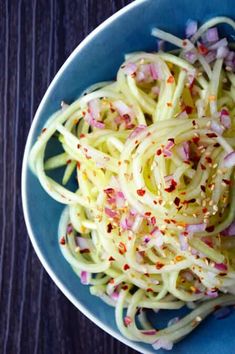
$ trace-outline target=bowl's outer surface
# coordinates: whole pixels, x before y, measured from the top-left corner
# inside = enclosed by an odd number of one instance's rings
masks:
[[[225,15],[235,17],[235,9],[234,2],[230,0],[176,0],[144,0],[134,2],[108,20],[83,42],[70,57],[57,75],[48,90],[37,112],[29,135],[24,158],[22,180],[22,193],[24,212],[28,230],[34,247],[42,263],[55,282],[70,300],[91,319],[108,332],[127,344],[142,352],[154,352],[150,345],[132,343],[121,336],[115,324],[114,310],[105,304],[98,298],[90,295],[88,287],[81,285],[79,280],[62,256],[57,243],[57,231],[59,219],[63,206],[53,200],[44,192],[35,176],[31,173],[27,165],[28,154],[29,150],[50,114],[59,108],[61,99],[71,102],[86,88],[93,83],[114,78],[117,70],[122,62],[125,53],[141,50],[156,50],[156,39],[150,36],[151,29],[155,26],[178,35],[183,36],[186,21],[191,17],[202,22],[216,15]],[[235,324],[235,315],[220,321],[211,317],[183,341],[174,346],[172,353],[183,354],[204,354],[211,353],[230,354],[235,352],[235,337],[233,331]],[[230,31],[226,25],[222,30]],[[159,316],[161,324],[161,312]]]

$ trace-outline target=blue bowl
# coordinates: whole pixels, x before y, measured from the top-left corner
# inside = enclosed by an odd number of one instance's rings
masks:
[[[179,36],[183,36],[186,21],[190,18],[203,22],[216,15],[235,16],[235,7],[232,0],[176,0],[137,0],[120,11],[107,20],[88,36],[75,50],[70,56],[55,77],[47,91],[37,111],[29,134],[24,156],[22,175],[22,194],[24,214],[28,231],[34,248],[43,265],[56,284],[72,303],[90,319],[107,332],[129,346],[143,353],[154,353],[152,346],[128,341],[120,334],[116,326],[113,309],[106,305],[98,298],[90,295],[88,287],[81,285],[79,280],[61,254],[58,246],[57,237],[58,222],[63,206],[53,200],[44,192],[35,176],[30,171],[28,165],[28,155],[33,143],[40,132],[47,119],[60,105],[61,100],[72,102],[85,89],[90,85],[100,81],[113,79],[126,53],[141,50],[151,51],[156,50],[156,39],[150,36],[152,27],[156,26]],[[172,353],[189,354],[204,354],[211,353],[230,354],[235,352],[235,338],[234,334],[235,316],[231,316],[223,320],[215,320],[212,316],[206,320],[190,335],[174,347]],[[160,312],[159,321],[166,321],[166,314]],[[225,25],[221,31],[230,31]]]

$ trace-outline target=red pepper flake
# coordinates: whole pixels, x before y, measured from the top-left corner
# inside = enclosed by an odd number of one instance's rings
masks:
[[[176,197],[174,200],[174,204],[177,206],[179,206],[180,202],[180,198]]]
[[[191,199],[186,202],[189,203],[195,203],[196,201],[196,199],[194,198]]]
[[[187,42],[188,44],[187,40],[183,40],[182,43],[182,44],[184,47],[187,46]]]
[[[108,260],[111,261],[115,261],[115,257],[114,259],[111,255]],[[113,281],[114,283],[114,279],[112,279]],[[110,282],[111,282],[111,281],[110,280]]]
[[[157,201],[155,200],[153,200],[153,202],[156,206],[157,205]]]
[[[65,237],[63,237],[65,236],[61,237],[60,242],[61,245],[65,245],[66,243]]]
[[[206,170],[206,168],[201,162],[200,165],[202,170]]]
[[[171,192],[175,190],[177,185],[177,182],[173,179],[172,178],[170,187],[166,188],[165,189],[166,192]]]
[[[118,246],[119,253],[122,255],[126,253],[127,249],[126,250],[126,245],[122,242],[120,242]]]
[[[215,147],[219,147],[221,145],[219,143],[215,143],[213,146]]]
[[[227,185],[231,185],[231,181],[226,179],[222,179],[223,182]]]
[[[216,138],[217,136],[217,134],[213,133],[207,133],[206,135],[210,138]]]
[[[208,48],[202,44],[198,44],[198,50],[200,54],[205,55],[209,52]]]
[[[110,284],[114,284],[115,280],[114,282],[114,278],[112,279],[110,279],[109,282]]]
[[[156,156],[157,154],[158,156],[162,154],[162,150],[160,149],[159,148],[156,152]]]
[[[146,191],[142,189],[139,189],[136,191],[139,196],[144,196],[146,192]]]
[[[80,144],[77,144],[77,145],[78,150],[81,146]]]
[[[192,122],[193,126],[197,125],[196,124],[196,121],[194,119]]]
[[[212,161],[211,157],[206,156],[205,158],[208,163],[212,163]]]
[[[167,106],[170,107],[172,107],[172,103],[171,102],[167,102]]]
[[[112,188],[106,188],[105,190],[104,188],[104,193],[108,196],[112,195],[114,193],[114,189]]]
[[[200,137],[196,136],[192,138],[192,141],[196,144],[200,141]]]
[[[193,111],[193,107],[189,106],[185,106],[185,110],[187,114],[191,114]]]
[[[151,134],[151,132],[148,132],[146,136],[149,137]]]
[[[85,134],[80,134],[80,137],[81,139],[85,137]]]
[[[156,220],[155,216],[152,216],[151,219],[151,224],[154,225],[156,224]]]
[[[207,232],[213,232],[215,228],[214,225],[210,225],[212,226],[208,226],[206,229]]]
[[[111,232],[113,228],[112,224],[110,222],[107,226],[107,233],[111,233]]]
[[[203,192],[207,191],[206,190],[206,187],[203,185],[200,186],[200,187]]]
[[[80,170],[81,165],[79,161],[77,163],[77,168]]]
[[[128,285],[125,285],[123,286],[122,287],[123,290],[128,290]]]
[[[173,84],[174,82],[175,81],[173,76],[172,75],[168,77],[167,82],[168,83]]]
[[[160,262],[157,262],[156,265],[157,270],[158,269],[162,269],[160,268],[164,267],[164,264]]]
[[[207,213],[208,209],[206,207],[202,209],[203,213]]]
[[[170,142],[175,143],[175,139],[173,138],[169,138],[168,141],[172,141]]]
[[[146,291],[149,292],[153,292],[153,289],[151,288],[147,288]]]
[[[170,224],[172,222],[168,219],[164,219],[164,222],[168,224]]]
[[[41,132],[42,133],[44,133],[47,129],[48,128],[43,128]]]
[[[125,264],[123,268],[126,272],[128,269],[130,269],[130,266],[127,264]]]
[[[145,212],[144,216],[145,215],[147,217],[149,217],[151,214],[151,212]]]
[[[88,249],[82,249],[84,250],[80,250],[80,252],[81,254],[90,253],[90,250]]]

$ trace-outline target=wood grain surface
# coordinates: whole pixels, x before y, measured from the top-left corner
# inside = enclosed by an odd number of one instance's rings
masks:
[[[126,0],[0,0],[0,175],[0,224],[1,228],[0,249],[0,354],[55,354],[75,354],[86,353],[104,354],[135,353],[135,351],[126,347],[101,330],[79,312],[64,296],[45,272],[36,255],[28,238],[22,212],[21,197],[21,169],[24,147],[33,116],[50,82],[64,61],[83,38],[99,24],[119,9],[132,1]]]

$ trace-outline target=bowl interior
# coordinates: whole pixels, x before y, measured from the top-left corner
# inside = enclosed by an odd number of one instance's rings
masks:
[[[53,200],[44,192],[35,176],[30,171],[27,164],[29,150],[50,114],[59,108],[61,100],[72,102],[85,88],[94,83],[115,78],[116,71],[122,62],[125,53],[141,50],[152,51],[157,50],[157,42],[150,34],[152,27],[157,26],[162,29],[178,35],[183,36],[186,21],[191,17],[202,22],[216,15],[224,15],[235,17],[235,8],[231,0],[196,0],[192,1],[184,0],[145,0],[143,1],[136,1],[110,19],[83,42],[70,57],[52,82],[38,110],[29,135],[24,158],[22,186],[24,211],[29,234],[38,255],[43,264],[56,283],[71,301],[90,318],[109,333],[141,352],[154,352],[151,346],[142,344],[132,343],[122,337],[116,328],[113,309],[106,305],[98,298],[91,296],[87,287],[80,284],[79,280],[62,256],[57,243],[57,231],[59,219],[63,206]],[[235,317],[234,314],[222,321],[216,320],[212,316],[183,341],[175,346],[172,353],[190,354],[219,352],[226,354],[234,352],[235,340],[233,333],[233,328],[235,324]],[[156,322],[160,327],[162,321],[175,316],[175,313],[159,312]],[[228,34],[230,30],[226,25],[220,29]]]

